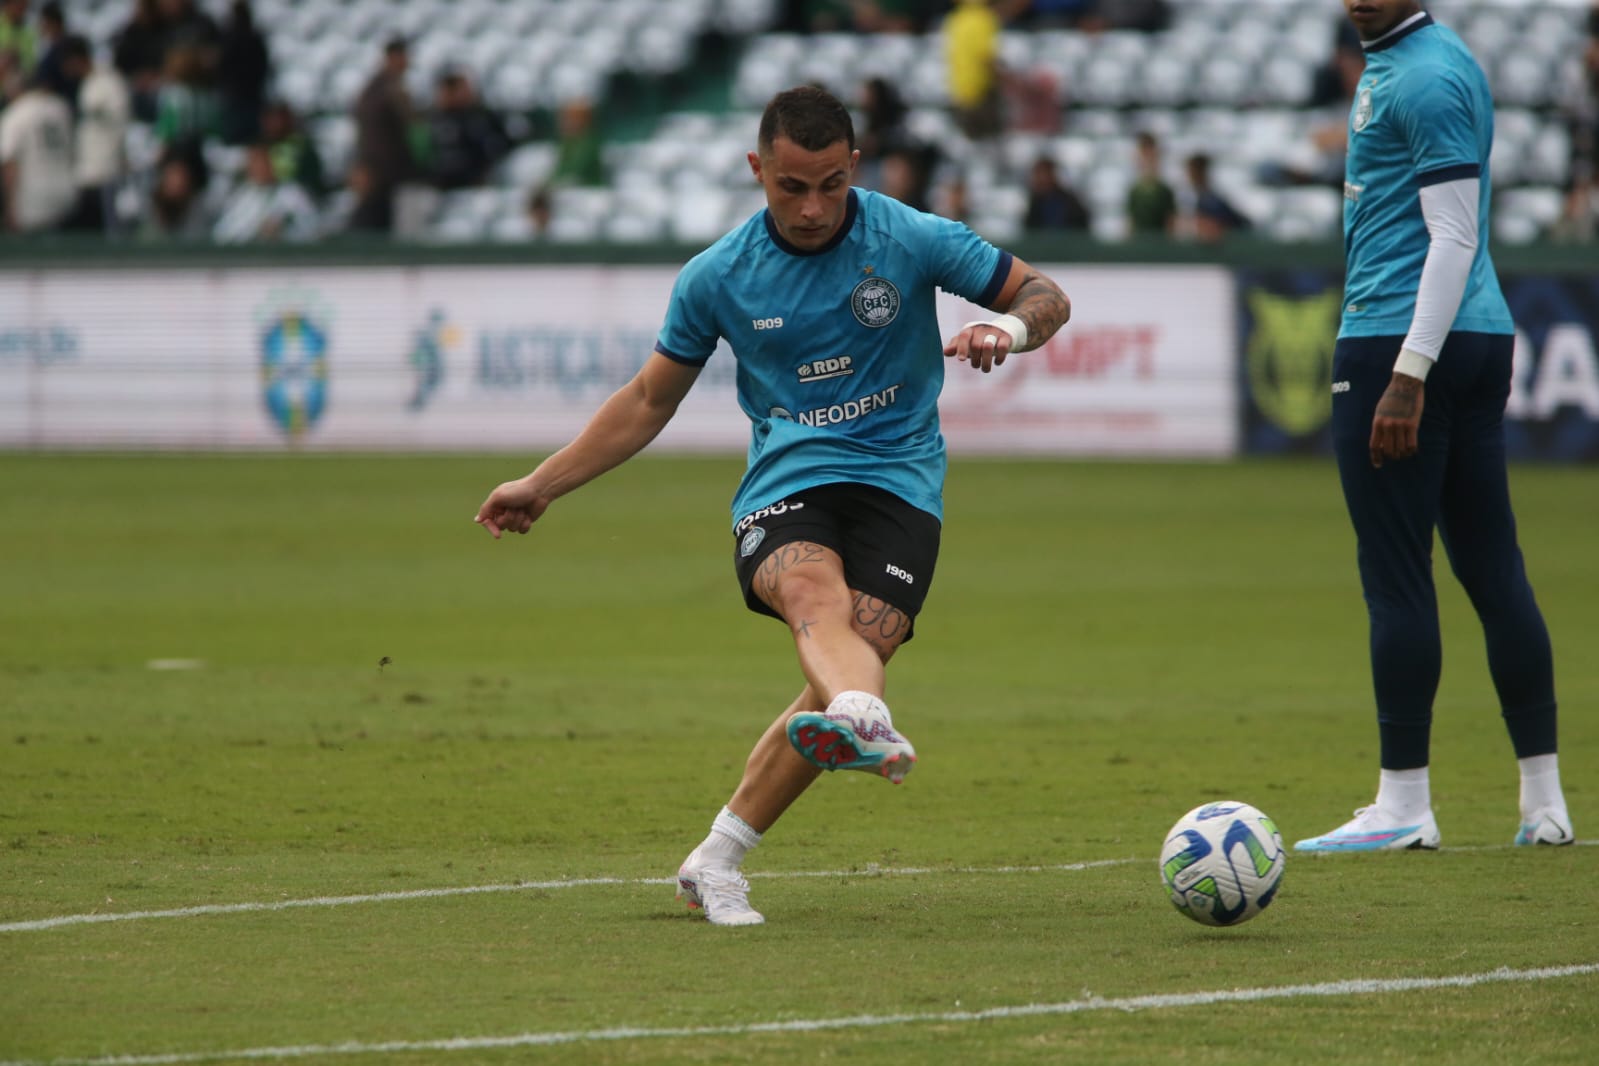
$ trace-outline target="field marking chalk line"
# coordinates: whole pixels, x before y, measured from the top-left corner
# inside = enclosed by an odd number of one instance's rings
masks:
[[[88,913],[0,923],[0,933],[31,932],[77,925],[279,911],[299,908],[332,907],[499,893],[558,890],[596,886],[676,885],[676,878],[636,878],[598,877],[393,891],[365,894],[315,897],[263,902],[197,905],[170,909]],[[1136,857],[1050,865],[942,868],[932,867],[864,867],[856,870],[755,872],[747,875],[754,879],[774,879],[913,876],[941,874],[992,875],[1027,873],[1070,872],[1147,861]]]
[[[1209,1005],[1321,997],[1325,998],[1473,987],[1486,984],[1539,982],[1599,973],[1599,962],[1521,970],[1504,968],[1478,973],[1430,978],[1358,979],[1307,984],[1109,998],[1089,997],[1065,1002],[989,1008],[984,1010],[866,1015],[679,1028],[632,1027],[556,1032],[529,1032],[505,1036],[458,1037],[430,1040],[262,1047],[202,1052],[109,1055],[101,1057],[0,1062],[0,1066],[174,1066],[213,1061],[285,1060],[318,1056],[482,1050],[654,1039],[682,1039],[847,1030],[918,1024],[955,1024],[1105,1011],[1135,1012]]]
[[[527,891],[546,891],[598,886],[676,885],[675,878],[642,878],[594,877],[394,891],[261,902],[197,905],[166,909],[119,912],[94,912],[0,923],[0,934],[41,931],[63,927],[119,922],[269,912],[301,908],[332,907]],[[782,879],[949,875],[1006,875],[1013,874],[1069,872],[1155,861],[1153,857],[1098,860],[1061,864],[984,867],[879,867],[872,865],[850,870],[752,872],[746,875],[751,879]],[[1439,850],[1450,852],[1496,851],[1512,849],[1513,844],[1448,847]],[[1576,846],[1599,844],[1599,840],[1578,840]],[[1324,861],[1327,856],[1305,856],[1313,861]]]

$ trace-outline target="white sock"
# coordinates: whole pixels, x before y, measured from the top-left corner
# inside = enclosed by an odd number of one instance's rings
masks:
[[[877,714],[892,728],[892,718],[889,708],[881,698],[861,690],[847,690],[837,694],[828,706],[826,713],[840,713],[854,715]]]
[[[1566,806],[1561,788],[1556,754],[1552,753],[1517,760],[1520,771],[1520,808],[1524,819],[1544,807],[1554,807],[1564,811]]]
[[[763,835],[724,806],[714,820],[711,830],[698,849],[703,856],[715,858],[735,867],[740,866],[747,852],[760,842]]]
[[[1401,821],[1407,821],[1424,816],[1431,811],[1428,766],[1406,770],[1381,769],[1379,788],[1375,804],[1384,814]]]

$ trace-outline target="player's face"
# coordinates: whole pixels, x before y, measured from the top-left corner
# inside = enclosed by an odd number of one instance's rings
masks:
[[[748,159],[755,177],[763,187],[771,215],[779,234],[792,245],[803,250],[819,248],[830,240],[842,224],[847,207],[850,181],[859,157],[859,151],[851,151],[846,141],[840,140],[819,151],[808,151],[786,137],[774,138],[769,152],[749,154]]]
[[[1400,22],[1421,10],[1420,0],[1343,0],[1346,11],[1360,36],[1364,40],[1372,40],[1386,33]]]

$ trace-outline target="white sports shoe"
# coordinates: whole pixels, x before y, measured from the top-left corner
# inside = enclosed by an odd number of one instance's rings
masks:
[[[763,924],[765,917],[751,907],[748,900],[749,884],[736,867],[714,864],[703,859],[697,847],[685,860],[677,873],[678,889],[676,897],[683,900],[690,909],[702,909],[708,921],[716,925],[739,926]]]
[[[1529,816],[1524,815],[1514,841],[1515,845],[1569,845],[1575,841],[1571,820],[1565,808],[1549,806],[1537,809]]]
[[[910,742],[894,730],[886,705],[879,699],[865,692],[846,692],[838,695],[824,712],[802,712],[791,717],[787,725],[787,735],[793,748],[810,763],[825,770],[862,770],[885,777],[897,785],[915,767],[916,755]]]
[[[1323,835],[1298,841],[1294,846],[1295,851],[1324,852],[1425,849],[1432,850],[1439,848],[1440,835],[1434,816],[1429,809],[1423,817],[1401,821],[1393,820],[1373,805],[1355,810],[1355,817],[1346,824]]]

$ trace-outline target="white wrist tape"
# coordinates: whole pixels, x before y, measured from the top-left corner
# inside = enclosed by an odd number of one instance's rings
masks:
[[[1393,367],[1394,372],[1406,375],[1424,381],[1436,361],[1408,348],[1403,347]]]
[[[1019,351],[1025,346],[1028,336],[1027,326],[1022,320],[1011,314],[1002,314],[991,320],[985,321],[971,321],[962,326],[963,330],[978,326],[983,326],[996,328],[1008,334],[1012,340],[1011,351]]]

